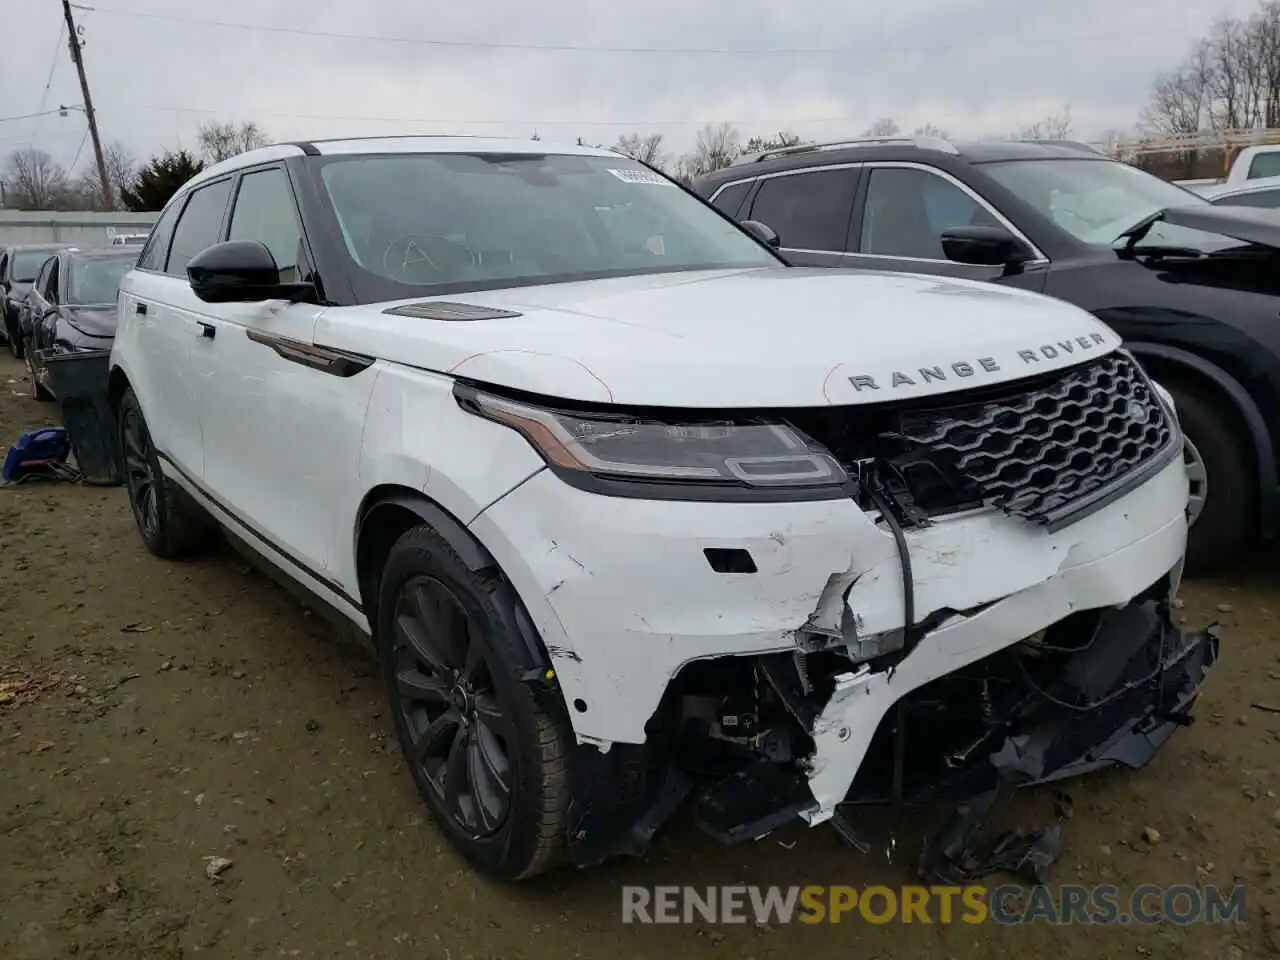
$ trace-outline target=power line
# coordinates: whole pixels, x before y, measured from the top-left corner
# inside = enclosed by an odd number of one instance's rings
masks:
[[[389,123],[409,123],[480,126],[612,126],[645,127],[700,126],[725,122],[742,126],[815,124],[866,121],[866,116],[805,118],[789,117],[761,118],[734,118],[655,120],[635,119],[558,119],[520,118],[486,119],[437,117],[390,117],[382,116],[286,113],[255,110],[254,117],[302,120]],[[165,105],[133,104],[130,109],[146,111],[189,113],[209,115],[227,114],[232,111],[207,108]]]
[[[69,174],[73,174],[77,163],[89,136],[89,128],[86,123],[86,128],[73,157],[70,164],[66,169]]]
[[[59,59],[59,50],[63,36],[64,24],[59,22],[59,26],[52,58],[40,102],[39,111],[44,111],[46,106],[52,82]],[[40,113],[37,118],[32,135],[28,144],[28,149],[33,149],[38,141],[44,113]]]
[[[231,21],[179,14],[92,6],[81,8],[105,15],[295,36],[354,41],[370,41],[414,46],[577,53],[684,55],[864,55],[865,51],[847,47],[672,47],[551,44],[423,38],[308,29]],[[1059,31],[1047,36],[1019,39],[1019,45],[1060,44],[1065,41],[1111,40],[1115,38],[1114,31],[1089,34],[1066,35]],[[972,41],[958,41],[928,48],[929,54],[962,47],[972,47]],[[1153,28],[1156,33],[1175,33],[1175,25]]]
[[[56,114],[62,112],[62,107],[55,109],[44,110],[27,114],[4,117],[0,117],[0,123],[5,122],[19,121]]]

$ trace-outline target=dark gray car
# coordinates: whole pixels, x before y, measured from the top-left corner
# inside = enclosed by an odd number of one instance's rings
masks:
[[[0,334],[7,342],[14,358],[23,359],[23,342],[18,325],[20,304],[25,300],[40,268],[50,256],[71,246],[65,243],[11,245],[0,251]]]

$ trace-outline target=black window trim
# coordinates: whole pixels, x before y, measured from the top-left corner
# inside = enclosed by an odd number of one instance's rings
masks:
[[[708,199],[708,203],[713,203],[716,196],[727,187],[744,182],[751,182],[747,198],[750,202],[749,211],[753,208],[763,182],[780,177],[835,170],[851,170],[860,180],[855,183],[849,222],[846,227],[845,247],[848,247],[857,214],[859,210],[859,203],[863,187],[863,168],[867,165],[866,161],[855,161],[803,166],[729,181],[718,186]],[[783,246],[779,248],[781,252],[811,255],[826,255],[844,257],[853,257],[858,255],[848,250],[820,250]]]
[[[163,268],[158,272],[163,276],[186,281],[185,274],[180,276],[169,272],[169,264],[172,254],[172,246],[173,238],[187,211],[192,198],[200,191],[225,183],[229,183],[228,196],[223,208],[215,242],[220,242],[226,235],[231,205],[231,198],[234,193],[236,185],[234,181],[239,171],[235,171],[222,176],[203,181],[187,190],[186,195],[181,200],[182,207],[174,223],[174,227],[169,236],[168,248],[165,252]]]
[[[292,202],[306,263],[296,265],[299,279],[309,275],[311,282],[315,283],[322,302],[326,302],[323,279],[306,227],[306,222],[299,195],[299,185],[292,173],[288,157],[252,165],[236,170],[233,175],[235,180],[218,241],[227,240],[244,178],[257,173],[279,170],[284,173]],[[304,266],[308,274],[302,273]]]
[[[157,214],[147,239],[138,255],[135,269],[159,275],[164,275],[163,265],[159,270],[142,265],[154,246],[164,245],[163,256],[166,264],[168,256],[168,247],[171,242],[173,231],[186,203],[186,195],[176,194]],[[175,219],[171,227],[166,230],[162,219],[171,210],[175,210]]]
[[[749,192],[749,204],[746,208],[750,216],[754,216],[754,205],[758,201],[761,190],[765,181],[783,177],[842,170],[849,170],[855,178],[850,200],[849,216],[845,226],[843,250],[813,249],[783,245],[779,247],[780,252],[813,255],[828,255],[845,257],[853,255],[848,249],[863,187],[865,162],[848,162],[798,167],[792,169],[774,172],[757,177]]]
[[[866,168],[864,194],[856,212],[856,222],[851,230],[850,239],[856,237],[860,247],[862,218],[865,214],[865,193],[869,190],[875,168],[916,169],[939,177],[959,189],[981,206],[1016,237],[1026,244],[1033,253],[1033,259],[1025,262],[1024,267],[1044,266],[1051,262],[1049,257],[1018,227],[977,191],[949,172],[937,166],[917,161],[901,161],[878,160],[864,162],[860,165]],[[952,260],[944,259],[855,252],[848,255],[862,258],[935,264],[939,263],[954,264]]]

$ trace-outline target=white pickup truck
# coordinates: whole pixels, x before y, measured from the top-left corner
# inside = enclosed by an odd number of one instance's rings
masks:
[[[1175,181],[1180,185],[1198,192],[1225,185],[1236,185],[1259,179],[1280,176],[1280,144],[1253,145],[1241,149],[1231,164],[1225,178],[1213,178]]]

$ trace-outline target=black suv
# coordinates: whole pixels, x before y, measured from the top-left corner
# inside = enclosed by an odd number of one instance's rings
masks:
[[[1151,374],[1174,395],[1187,440],[1186,454],[1191,482],[1189,570],[1203,571],[1232,556],[1256,531],[1272,537],[1280,530],[1280,453],[1280,216],[1272,211],[1215,207],[1196,194],[1103,155],[1088,145],[1062,141],[956,143],[931,137],[869,139],[800,146],[747,157],[694,182],[694,191],[774,246],[794,265],[938,274],[1000,282],[1062,298],[1088,310],[1117,331]],[[1070,352],[1072,343],[1044,347]]]

